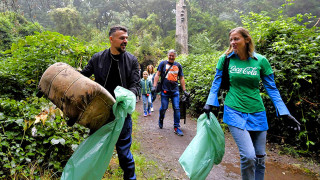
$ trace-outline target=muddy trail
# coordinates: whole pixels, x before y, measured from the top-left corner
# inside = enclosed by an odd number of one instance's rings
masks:
[[[197,123],[194,118],[187,116],[187,121],[185,125],[181,119],[181,129],[184,133],[184,136],[177,136],[173,130],[173,112],[172,107],[170,104],[165,116],[163,129],[158,128],[158,119],[160,104],[159,98],[157,98],[153,105],[154,105],[154,111],[151,116],[143,117],[143,104],[141,99],[136,106],[136,111],[141,112],[138,121],[138,130],[134,140],[135,140],[141,143],[141,153],[149,160],[154,160],[165,173],[165,179],[188,179],[178,161],[179,158],[196,134],[196,129]],[[267,154],[265,179],[268,180],[320,180],[319,174],[320,170],[320,166],[314,164],[309,162],[297,159],[284,155],[279,155],[279,151],[273,146],[268,143],[267,146]],[[225,131],[225,154],[222,162],[218,165],[213,167],[207,178],[208,180],[241,179],[240,170],[240,161],[237,147],[230,133]],[[304,173],[303,169],[308,169],[316,173],[310,174]]]

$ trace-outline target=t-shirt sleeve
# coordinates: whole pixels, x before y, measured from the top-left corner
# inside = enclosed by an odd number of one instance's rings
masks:
[[[224,66],[224,63],[226,55],[224,53],[221,57],[220,55],[216,68],[222,71]]]
[[[179,69],[178,76],[180,77],[184,76],[183,71],[183,69],[181,65],[179,63],[179,67],[178,65]]]
[[[272,67],[271,66],[268,60],[264,57],[263,56],[261,63],[261,75],[266,76],[267,76],[273,73]]]
[[[163,63],[165,61],[162,61],[162,62],[161,61],[158,67],[157,70],[158,71],[160,72],[161,75],[163,67],[164,63]]]

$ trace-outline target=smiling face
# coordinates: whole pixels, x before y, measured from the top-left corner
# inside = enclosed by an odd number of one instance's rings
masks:
[[[109,37],[111,45],[112,54],[116,54],[115,55],[122,53],[126,51],[126,47],[128,40],[128,36],[127,32],[120,30],[118,30],[115,32]]]
[[[146,80],[148,77],[148,73],[149,72],[145,71],[143,73],[143,78]]]
[[[235,31],[231,33],[229,37],[230,45],[235,53],[238,54],[244,52],[248,51],[247,50],[247,43],[249,43],[249,40],[244,38],[238,31]]]
[[[171,64],[172,63],[175,61],[176,55],[174,52],[170,52],[168,55],[168,60]]]

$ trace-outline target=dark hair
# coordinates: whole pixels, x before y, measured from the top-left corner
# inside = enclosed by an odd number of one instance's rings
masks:
[[[126,32],[128,32],[127,28],[123,26],[119,25],[115,25],[117,26],[112,26],[109,31],[109,36],[112,36],[113,33],[119,30]]]

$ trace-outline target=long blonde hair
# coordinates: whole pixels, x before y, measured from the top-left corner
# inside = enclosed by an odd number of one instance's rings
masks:
[[[148,65],[147,67],[147,71],[149,75],[152,74],[154,74],[155,70],[154,72],[154,66],[152,65]]]
[[[240,33],[245,39],[249,41],[250,42],[246,43],[246,48],[248,49],[246,49],[249,56],[249,57],[253,57],[253,55],[255,48],[254,43],[251,36],[250,35],[248,30],[242,27],[237,27],[233,29],[229,32],[229,38],[231,34],[231,33],[236,32]],[[224,54],[229,55],[233,50],[231,44],[230,44],[228,49],[227,50]]]

